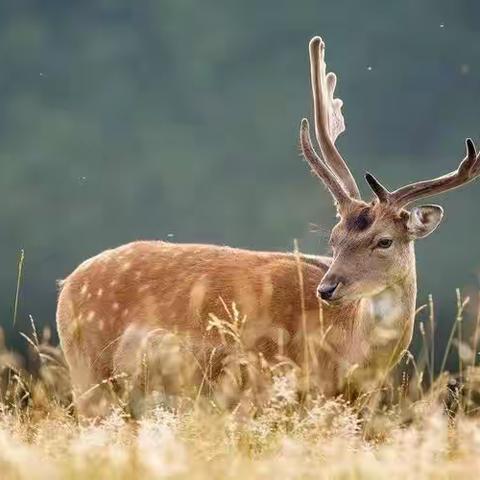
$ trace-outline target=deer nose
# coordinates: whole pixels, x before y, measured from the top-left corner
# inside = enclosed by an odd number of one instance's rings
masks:
[[[317,294],[321,299],[326,300],[330,300],[332,297],[340,282],[336,282],[338,283],[324,285],[320,285],[317,289]]]

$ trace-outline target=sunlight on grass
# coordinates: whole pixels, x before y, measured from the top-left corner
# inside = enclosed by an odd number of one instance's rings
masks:
[[[2,340],[0,344],[1,385],[0,422],[0,479],[73,479],[134,478],[223,479],[227,478],[336,479],[477,478],[480,470],[480,417],[476,416],[480,390],[480,371],[475,365],[476,343],[478,339],[478,322],[472,322],[471,336],[463,318],[468,301],[458,293],[459,310],[449,344],[455,346],[463,371],[454,377],[445,372],[433,377],[433,302],[426,310],[427,322],[418,321],[423,347],[416,360],[409,353],[376,391],[360,394],[350,402],[341,398],[327,399],[313,391],[305,395],[298,395],[298,382],[301,375],[295,366],[263,366],[269,375],[260,396],[261,402],[247,388],[234,408],[223,408],[215,396],[191,392],[169,397],[156,390],[150,392],[152,400],[144,404],[143,416],[133,417],[126,397],[118,397],[114,408],[106,418],[78,423],[73,408],[67,369],[59,349],[50,345],[50,332],[46,328],[41,336],[32,320],[32,334],[25,335],[30,351],[29,370],[24,369],[22,358],[9,351]],[[212,317],[209,328],[219,329],[236,340],[239,363],[251,361],[241,344],[242,326],[246,320],[232,307],[231,318],[223,319]],[[237,380],[231,374],[226,388]]]

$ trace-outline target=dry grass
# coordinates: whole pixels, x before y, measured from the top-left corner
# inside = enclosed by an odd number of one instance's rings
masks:
[[[22,368],[22,361],[0,341],[1,394],[0,405],[0,479],[56,479],[153,478],[223,479],[227,478],[296,479],[336,479],[477,478],[480,470],[480,417],[476,417],[480,380],[480,374],[474,364],[478,329],[473,321],[470,336],[462,314],[468,304],[459,297],[459,311],[448,348],[455,346],[462,370],[460,383],[443,373],[434,380],[431,332],[434,327],[432,304],[423,314],[425,322],[419,321],[419,331],[424,347],[416,363],[411,355],[406,354],[400,366],[377,390],[361,396],[351,403],[341,399],[325,399],[312,394],[302,399],[297,394],[298,369],[265,367],[271,380],[262,391],[262,406],[257,405],[247,390],[237,408],[223,409],[213,396],[177,395],[173,401],[156,391],[141,418],[131,419],[126,398],[118,398],[117,407],[108,418],[96,423],[78,424],[72,407],[68,374],[60,351],[50,345],[48,329],[39,337],[32,322],[33,332],[25,337],[30,347],[29,369]],[[223,320],[212,318],[212,328],[222,328]],[[224,324],[224,328],[234,333],[240,326]],[[239,342],[239,354],[245,362],[245,355]]]

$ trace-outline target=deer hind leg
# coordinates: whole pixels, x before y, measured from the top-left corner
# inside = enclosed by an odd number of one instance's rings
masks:
[[[144,409],[145,383],[146,368],[144,354],[145,344],[148,338],[148,332],[143,329],[130,326],[122,334],[113,355],[113,375],[122,379],[118,383],[120,394],[125,400],[130,414],[135,418],[140,416]]]
[[[70,371],[74,402],[78,417],[80,421],[89,421],[103,418],[109,415],[118,402],[115,390],[115,386],[109,374],[93,370],[84,362],[75,361],[75,363],[71,364]]]
[[[88,348],[88,331],[82,328],[81,323],[70,322],[70,315],[71,311],[64,309],[57,313],[57,325],[62,349],[69,368],[74,403],[79,419],[91,419],[105,417],[111,411],[115,398],[113,394],[111,379],[111,368],[109,372],[107,359],[98,358],[91,352],[97,352],[96,348]]]
[[[176,406],[180,399],[191,394],[195,384],[200,383],[197,377],[198,371],[197,364],[188,340],[180,335],[161,328],[150,329],[140,326],[131,325],[123,333],[113,356],[114,376],[122,376],[122,384],[131,415],[137,417],[147,410],[161,404],[172,407]]]

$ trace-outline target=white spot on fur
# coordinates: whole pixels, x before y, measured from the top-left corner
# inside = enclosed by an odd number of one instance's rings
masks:
[[[87,322],[89,322],[89,323],[93,321],[95,317],[95,313],[92,309],[88,314],[87,318]]]
[[[114,302],[112,305],[112,309],[115,311],[119,311],[118,310],[120,306],[118,302]]]
[[[85,282],[82,286],[80,293],[83,295],[85,295],[87,292],[88,288],[88,284],[86,283]]]
[[[103,288],[99,288],[97,292],[97,296],[100,297],[103,295]]]

